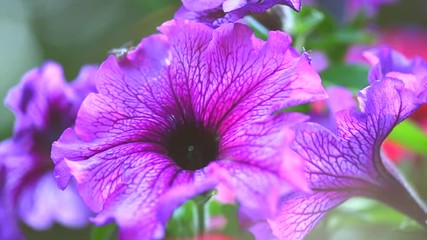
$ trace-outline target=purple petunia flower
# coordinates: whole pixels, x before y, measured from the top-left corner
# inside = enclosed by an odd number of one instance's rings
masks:
[[[328,95],[328,99],[326,100],[315,103],[318,106],[314,106],[310,113],[310,117],[309,121],[312,122],[317,123],[328,129],[334,133],[337,133],[336,118],[335,113],[341,110],[355,108],[356,104],[353,98],[353,94],[346,88],[339,86],[332,86],[325,89]]]
[[[422,225],[426,225],[427,209],[414,192],[398,172],[393,164],[381,154],[380,150],[383,141],[394,127],[406,118],[422,104],[427,101],[427,64],[419,58],[409,61],[401,55],[390,48],[384,47],[366,53],[368,61],[373,65],[368,77],[371,85],[360,92],[359,101],[360,113],[355,107],[335,112],[336,124],[336,134],[314,123],[299,124],[296,128],[296,139],[293,145],[294,150],[298,151],[306,161],[306,175],[310,183],[311,193],[294,192],[283,199],[278,217],[269,221],[275,235],[280,239],[302,239],[320,220],[327,212],[352,196],[362,196],[372,198],[383,202],[415,219]]]
[[[396,0],[307,0],[302,3],[308,5],[315,5],[320,6],[325,9],[332,13],[332,15],[336,17],[339,22],[353,21],[358,14],[363,14],[368,17],[374,17],[375,15],[382,6],[396,2]]]
[[[217,27],[222,24],[235,22],[252,13],[259,13],[263,12],[277,4],[281,4],[286,5],[297,11],[299,11],[301,7],[301,0],[201,0],[182,0],[183,6],[175,13],[175,18],[182,19],[189,19],[204,23],[212,27]]]
[[[366,16],[371,17],[375,15],[382,5],[392,4],[393,3],[397,1],[395,0],[347,0],[346,11],[346,13],[350,16],[348,17],[354,18],[358,13],[363,12]]]
[[[19,240],[24,239],[22,234],[18,228],[18,221],[16,215],[12,210],[12,206],[11,199],[7,197],[7,193],[5,191],[6,177],[6,173],[4,165],[0,165],[0,220],[2,224],[0,226],[0,239],[10,239]]]
[[[25,75],[20,83],[9,92],[4,103],[12,110],[16,117],[13,134],[11,138],[3,141],[0,145],[0,158],[5,167],[4,171],[5,177],[3,193],[6,202],[15,204],[4,205],[0,208],[13,208],[16,214],[23,222],[36,229],[45,229],[49,227],[56,221],[70,227],[80,227],[87,223],[89,215],[89,211],[77,193],[76,189],[71,187],[65,191],[58,189],[53,173],[54,165],[50,157],[51,145],[54,140],[58,138],[65,129],[73,125],[78,109],[85,96],[90,92],[95,90],[94,77],[97,68],[88,66],[82,69],[77,80],[70,84],[64,80],[61,66],[53,62],[46,62],[42,67],[32,70]]]
[[[102,65],[98,73],[97,84],[99,94],[90,94],[82,104],[74,128],[67,129],[53,146],[52,157],[55,161],[59,184],[65,188],[71,173],[77,181],[80,193],[91,209],[99,214],[94,220],[98,225],[114,219],[120,225],[120,239],[150,239],[163,236],[165,223],[174,209],[188,199],[196,195],[215,188],[219,182],[233,191],[238,201],[244,206],[267,214],[274,211],[278,197],[296,186],[304,189],[305,181],[301,178],[302,162],[292,154],[285,144],[293,138],[286,128],[306,119],[303,115],[290,113],[274,114],[279,109],[306,102],[326,98],[318,74],[313,70],[304,56],[300,56],[290,45],[291,38],[282,32],[272,32],[266,42],[256,38],[247,26],[240,24],[226,24],[214,30],[202,24],[189,21],[174,20],[163,24],[159,29],[162,33],[144,39],[135,50],[131,51],[121,61],[111,56]]]

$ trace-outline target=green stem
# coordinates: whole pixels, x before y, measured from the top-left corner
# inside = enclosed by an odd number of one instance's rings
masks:
[[[197,207],[198,229],[197,235],[203,235],[205,232],[205,205],[209,200],[215,193],[215,191],[209,191],[194,198],[196,203]]]
[[[198,214],[198,235],[203,235],[205,230],[205,218],[204,207],[204,203],[200,203],[202,204],[198,204],[197,208]]]

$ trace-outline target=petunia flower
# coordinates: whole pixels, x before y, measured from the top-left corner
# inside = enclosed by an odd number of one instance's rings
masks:
[[[358,97],[360,112],[354,108],[345,109],[335,113],[337,130],[336,134],[314,123],[301,124],[295,127],[296,135],[293,147],[307,161],[305,170],[312,193],[293,192],[282,200],[278,217],[269,221],[275,235],[280,239],[303,239],[328,211],[353,196],[362,196],[378,200],[402,212],[425,226],[427,217],[427,209],[395,167],[381,152],[381,146],[384,140],[393,128],[417,109],[421,104],[426,102],[427,64],[419,58],[410,61],[390,48],[385,47],[368,52],[366,56],[369,62],[373,65],[368,78],[371,85],[360,92]]]
[[[381,6],[394,3],[397,1],[395,0],[347,0],[346,9],[346,14],[348,14],[348,17],[353,18],[358,14],[361,12],[365,14],[365,15],[369,17],[373,17],[377,13]]]
[[[331,132],[336,133],[337,130],[335,113],[344,109],[353,108],[357,105],[354,101],[353,94],[347,90],[349,89],[339,86],[332,86],[325,89],[328,95],[328,99],[312,103],[310,111],[310,117],[309,121],[317,123],[330,130]]]
[[[301,7],[301,0],[201,0],[182,0],[183,6],[175,13],[175,18],[182,19],[188,19],[204,23],[212,27],[219,27],[221,24],[235,22],[252,13],[260,13],[265,11],[277,4],[282,4],[288,6],[297,11],[299,11]]]
[[[52,157],[55,161],[59,184],[64,188],[71,175],[77,180],[79,192],[93,211],[99,213],[93,221],[98,225],[114,220],[120,227],[120,239],[150,239],[163,237],[165,223],[175,208],[191,197],[215,188],[220,183],[232,190],[240,204],[266,214],[273,213],[278,197],[292,189],[305,187],[300,159],[285,144],[292,139],[292,134],[288,134],[288,127],[305,120],[304,116],[294,113],[273,114],[279,109],[324,98],[325,94],[318,75],[309,64],[306,58],[290,47],[291,38],[282,32],[271,32],[267,42],[256,38],[248,27],[242,24],[226,24],[216,29],[189,21],[175,20],[163,24],[159,29],[161,33],[146,38],[120,61],[111,56],[100,67],[97,80],[97,94],[90,94],[84,101],[78,114],[75,127],[67,129],[53,146]]]
[[[427,60],[427,52],[425,48],[423,39],[427,38],[427,31],[417,28],[404,28],[381,29],[378,33],[378,43],[382,45],[389,45],[406,57],[411,58],[415,56],[421,57],[425,60]],[[389,159],[396,163],[400,163],[404,160],[416,159],[417,157],[410,149],[395,141],[388,139],[383,143],[383,149]],[[425,131],[427,133],[427,104],[424,104],[411,115],[410,119]],[[363,52],[369,48],[369,46],[352,46],[349,50],[347,56],[350,61],[366,63],[366,59],[363,58]]]
[[[53,141],[58,138],[65,129],[73,125],[79,106],[86,95],[90,92],[95,90],[93,79],[97,68],[89,66],[83,68],[75,82],[67,83],[64,78],[61,66],[53,62],[45,62],[42,67],[32,70],[25,75],[17,86],[10,90],[4,103],[14,112],[16,118],[12,137],[3,141],[0,145],[0,158],[5,167],[4,171],[5,179],[3,193],[6,202],[14,204],[2,205],[1,208],[13,209],[14,213],[26,224],[36,229],[45,229],[51,226],[55,221],[69,227],[80,227],[88,223],[89,211],[73,186],[63,192],[57,186],[53,173],[54,164],[50,157],[51,146]]]
[[[328,10],[339,22],[349,22],[354,20],[358,14],[362,14],[367,17],[371,18],[375,16],[379,10],[383,5],[391,4],[396,2],[396,0],[307,0],[302,3],[309,5],[316,5]]]
[[[12,210],[12,204],[11,199],[7,197],[7,195],[5,191],[6,177],[5,167],[0,164],[0,220],[2,223],[0,226],[0,239],[9,239],[20,240],[24,239],[22,234],[18,228],[18,220],[16,214]]]

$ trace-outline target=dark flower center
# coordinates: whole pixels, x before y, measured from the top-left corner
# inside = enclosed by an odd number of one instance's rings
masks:
[[[177,127],[166,137],[166,149],[167,153],[179,167],[188,170],[195,170],[203,168],[218,157],[219,139],[216,133],[202,126],[198,126],[197,124],[186,124]]]
[[[73,106],[69,105],[61,106],[51,105],[47,110],[45,117],[46,127],[45,129],[37,129],[34,134],[34,139],[35,147],[34,151],[40,153],[46,153],[48,161],[53,168],[53,163],[50,159],[50,152],[52,144],[55,141],[59,138],[64,130],[69,127],[74,123],[76,113],[70,108]]]

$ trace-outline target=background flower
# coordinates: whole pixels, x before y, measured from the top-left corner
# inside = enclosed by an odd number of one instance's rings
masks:
[[[350,22],[355,20],[358,15],[362,15],[370,18],[376,16],[379,9],[384,5],[391,4],[396,2],[396,0],[307,0],[302,2],[303,4],[316,5],[322,8],[326,9],[340,22]]]
[[[189,19],[204,23],[213,27],[217,27],[225,23],[235,22],[252,13],[260,13],[265,11],[277,4],[282,4],[288,6],[297,11],[299,11],[301,7],[301,0],[265,0],[261,1],[255,0],[209,0],[205,1],[189,0],[182,0],[183,6],[175,13],[175,18],[182,19]]]
[[[1,207],[14,212],[23,222],[36,229],[45,229],[49,227],[56,221],[70,227],[80,227],[87,223],[89,212],[72,186],[65,191],[59,190],[53,176],[53,163],[50,157],[51,144],[61,133],[66,128],[73,125],[78,108],[87,93],[94,90],[93,78],[97,68],[88,66],[83,68],[77,80],[69,85],[64,79],[61,66],[53,62],[47,62],[41,67],[30,71],[22,79],[20,83],[10,91],[5,101],[16,117],[14,128],[14,135],[9,139],[4,140],[0,145],[0,158],[5,167],[4,172],[3,196],[9,204]]]
[[[19,240],[23,239],[22,233],[18,230],[18,222],[16,214],[13,210],[12,206],[11,199],[7,197],[7,193],[4,192],[5,188],[6,178],[5,167],[2,165],[0,165],[0,219],[3,224],[0,227],[0,239],[14,239]]]

